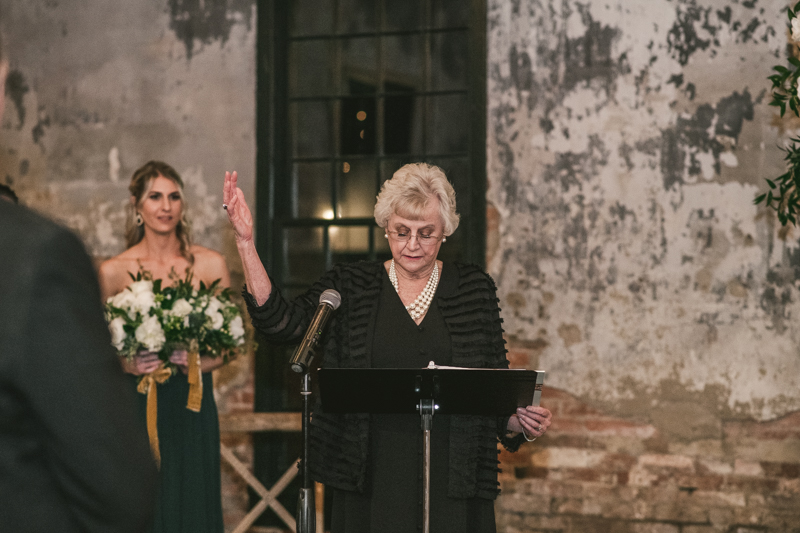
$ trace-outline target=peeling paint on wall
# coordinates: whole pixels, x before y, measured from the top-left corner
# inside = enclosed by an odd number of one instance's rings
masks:
[[[222,45],[230,38],[231,30],[234,25],[244,22],[249,30],[251,25],[252,7],[252,0],[168,0],[170,27],[178,38],[185,46],[187,59],[191,60],[197,40],[202,45],[209,44],[214,41],[220,41]]]
[[[7,98],[14,106],[18,122],[16,128],[21,130],[25,123],[26,111],[24,104],[24,96],[30,90],[22,72],[16,69],[9,72],[6,81],[5,89]]]
[[[13,74],[10,80],[8,113],[4,117],[0,156],[0,175],[16,189],[23,203],[69,225],[80,234],[92,254],[100,258],[120,253],[124,246],[125,208],[130,197],[126,187],[134,170],[150,159],[162,159],[184,173],[196,242],[225,253],[233,270],[239,262],[225,240],[231,240],[227,222],[220,215],[221,181],[225,168],[238,168],[246,194],[252,196],[254,178],[255,126],[252,120],[255,107],[255,29],[251,23],[256,12],[253,0],[233,0],[226,2],[146,2],[120,3],[107,0],[86,0],[70,3],[35,0],[10,0],[3,3],[3,25]],[[202,47],[216,41],[220,46]]]
[[[766,105],[767,75],[786,47],[784,2],[669,1],[635,2],[575,2],[564,0],[522,0],[517,3],[489,1],[489,202],[498,213],[496,248],[488,262],[499,287],[507,332],[518,343],[547,343],[537,360],[553,384],[620,413],[641,413],[641,406],[663,401],[666,391],[680,389],[687,398],[714,389],[708,408],[717,415],[775,417],[800,408],[800,330],[797,326],[800,255],[794,236],[778,236],[774,219],[751,204],[764,178],[782,173],[781,135],[796,135],[796,125],[776,127],[775,112]]]

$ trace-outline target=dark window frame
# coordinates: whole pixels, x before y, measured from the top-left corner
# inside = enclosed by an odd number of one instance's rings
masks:
[[[294,158],[288,133],[290,129],[289,104],[320,97],[289,97],[288,76],[290,0],[260,0],[257,4],[256,99],[256,156],[255,213],[256,247],[267,270],[280,288],[287,276],[283,248],[283,230],[288,225],[296,227],[359,225],[375,225],[371,218],[343,219],[291,219],[290,207],[292,161],[329,161],[334,165],[358,159],[358,155],[339,156],[336,149],[333,157],[309,158]],[[458,232],[464,232],[460,260],[485,266],[486,242],[486,63],[486,0],[469,0],[467,84],[469,123],[468,155],[470,172],[467,186],[468,196],[458,198],[459,206],[469,203],[470,217],[463,217]],[[297,411],[300,401],[296,374],[290,372],[285,359],[262,342],[256,355],[254,385],[256,412]],[[254,468],[256,476],[263,480],[276,480],[297,457],[299,438],[280,434],[261,434],[254,437]],[[421,30],[340,34],[329,39],[363,36],[420,34]],[[281,499],[289,509],[293,509],[295,494],[289,489]],[[460,93],[464,91],[427,91],[415,91],[422,95],[442,95]],[[376,127],[379,146],[383,145],[382,128]],[[291,38],[297,41],[320,38],[309,35]],[[419,160],[435,159],[438,154],[424,154]],[[446,33],[460,28],[444,28],[431,33]],[[378,167],[382,160],[395,157],[378,154]],[[370,252],[374,251],[373,232],[370,232]],[[376,96],[383,97],[392,93],[378,91]],[[332,262],[328,245],[326,263]],[[332,100],[342,97],[328,96]]]

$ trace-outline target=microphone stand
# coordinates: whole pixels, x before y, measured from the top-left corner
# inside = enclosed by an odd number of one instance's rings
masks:
[[[314,485],[310,478],[308,465],[309,455],[309,428],[311,408],[310,402],[311,392],[310,368],[306,368],[302,376],[302,382],[301,393],[303,402],[302,421],[302,432],[303,450],[301,463],[302,477],[302,485],[298,496],[296,526],[297,533],[316,533],[316,518]]]
[[[303,340],[292,358],[290,365],[293,372],[302,373],[302,381],[301,392],[303,403],[302,428],[303,451],[301,463],[302,477],[302,486],[299,492],[297,508],[296,529],[297,533],[316,533],[316,517],[314,484],[310,477],[309,470],[309,431],[311,412],[310,397],[312,393],[310,370],[325,324],[331,313],[337,309],[341,303],[341,295],[333,289],[326,289],[320,296],[318,308],[307,330]]]

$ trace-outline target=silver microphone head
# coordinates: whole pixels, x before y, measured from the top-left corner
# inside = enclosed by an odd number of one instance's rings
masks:
[[[325,303],[331,306],[335,310],[340,306],[341,302],[341,297],[339,293],[335,290],[331,289],[327,289],[321,294],[319,299],[319,303]]]

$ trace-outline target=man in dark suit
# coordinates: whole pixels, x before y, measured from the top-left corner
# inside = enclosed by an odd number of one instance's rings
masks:
[[[0,201],[0,531],[4,533],[31,532],[40,533],[132,533],[145,531],[152,519],[156,474],[146,436],[136,415],[132,387],[126,380],[110,344],[110,336],[103,317],[98,284],[92,264],[78,238],[69,231],[11,202]],[[0,87],[4,86],[6,68],[0,44]],[[0,118],[3,103],[0,95]]]

